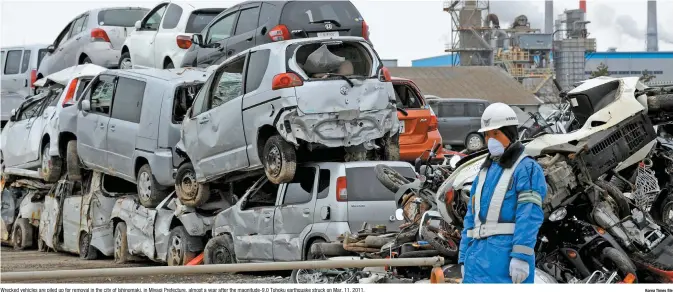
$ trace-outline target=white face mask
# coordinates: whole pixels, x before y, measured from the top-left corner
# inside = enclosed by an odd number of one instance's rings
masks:
[[[501,142],[493,138],[489,138],[488,141],[488,149],[491,155],[492,156],[496,156],[496,157],[500,156],[504,153],[505,149]]]

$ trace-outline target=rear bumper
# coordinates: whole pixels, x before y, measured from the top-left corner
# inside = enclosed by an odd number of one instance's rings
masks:
[[[112,48],[111,44],[106,42],[92,42],[83,48],[82,53],[87,55],[91,60],[94,64],[108,68],[113,69],[118,68],[121,51],[116,49]]]
[[[417,144],[408,144],[400,145],[400,160],[407,161],[413,161],[418,158],[427,150],[431,150],[433,146],[437,144],[442,145],[442,138],[438,130],[433,130],[435,131],[428,132],[427,139],[423,143]],[[438,150],[437,158],[441,158],[444,156],[441,154],[442,146]],[[429,151],[425,153],[426,157]]]

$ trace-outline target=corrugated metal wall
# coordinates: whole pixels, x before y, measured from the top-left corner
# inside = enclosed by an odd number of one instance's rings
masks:
[[[673,52],[660,52],[656,53],[640,52],[612,52],[608,53],[596,53],[588,55],[586,63],[586,71],[587,77],[590,76],[590,72],[595,71],[601,62],[607,65],[611,76],[616,77],[638,76],[642,75],[642,70],[647,70],[656,77],[653,81],[673,81]]]

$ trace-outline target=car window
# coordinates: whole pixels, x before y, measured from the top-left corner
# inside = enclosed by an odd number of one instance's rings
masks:
[[[282,205],[293,205],[306,203],[312,201],[313,188],[315,180],[316,169],[312,167],[301,167],[296,170],[295,178],[291,182],[287,184],[283,201]]]
[[[319,171],[318,188],[318,192],[317,199],[323,199],[327,197],[329,193],[330,177],[331,174],[329,169],[322,169]]]
[[[166,5],[165,5],[160,8],[154,12],[148,17],[147,17],[145,22],[143,25],[143,29],[148,30],[158,30],[159,25],[166,9]]]
[[[387,188],[377,179],[375,169],[374,167],[355,167],[355,168],[346,168],[347,187],[348,201],[394,201],[395,193],[391,191]],[[414,170],[410,167],[392,167],[392,168],[410,181],[413,181],[416,177]]]
[[[117,81],[117,88],[115,91],[113,100],[111,117],[117,119],[139,124],[146,83],[142,81],[123,77],[119,77]]]
[[[162,26],[163,29],[172,29],[176,28],[180,20],[183,10],[180,6],[174,4],[170,4],[165,14]]]
[[[74,100],[78,100],[81,98],[82,94],[91,80],[89,79],[80,79],[76,94],[74,98]]]
[[[185,32],[188,33],[201,33],[206,26],[219,14],[218,12],[204,11],[195,11],[189,16],[186,27]]]
[[[455,102],[444,102],[440,104],[439,108],[440,116],[445,117],[465,117],[467,116],[466,107],[465,103]]]
[[[259,13],[259,7],[255,7],[241,10],[239,19],[236,26],[235,35],[237,35],[251,31],[257,28],[257,25]]]
[[[115,88],[115,76],[107,75],[101,75],[93,86],[92,88],[92,92],[89,98],[91,106],[91,111],[97,113],[108,116],[110,111],[110,108]]]
[[[241,207],[244,210],[260,207],[268,207],[275,206],[277,197],[278,189],[278,185],[272,183],[265,179],[265,181],[258,190],[248,196],[247,201],[244,202]]]
[[[337,22],[342,26],[361,26],[362,17],[353,4],[349,1],[294,1],[288,3],[284,6],[280,21],[291,29],[305,29],[308,27],[320,28],[325,29],[324,20],[332,20]]]
[[[245,59],[246,58],[242,57],[224,66],[218,74],[216,81],[213,85],[210,102],[208,109],[211,109],[219,106],[237,97],[242,95],[242,76]]]
[[[31,52],[30,50],[24,50],[22,63],[21,68],[21,73],[25,73],[28,70],[30,62]]]
[[[46,56],[48,52],[47,49],[39,49],[38,52],[37,66],[39,70],[39,67],[44,57],[45,56]]]
[[[468,103],[467,106],[467,116],[472,117],[481,117],[485,109],[485,105],[481,103]]]
[[[22,50],[10,50],[7,54],[7,58],[5,64],[4,70],[4,74],[18,74],[20,69],[22,57]]]
[[[212,83],[217,81],[213,78],[216,76],[212,75],[211,74],[210,80],[206,82],[206,85],[201,88],[194,99],[194,101],[192,104],[192,112],[190,117],[194,117],[198,115],[206,110],[207,101],[206,96],[208,91],[208,87],[205,87],[207,86],[212,87]]]
[[[268,3],[262,3],[262,4],[257,27],[259,27],[267,23],[274,12],[277,8],[275,5]]]
[[[248,67],[246,75],[245,90],[246,94],[255,90],[258,89],[266,72],[270,56],[270,49],[261,50],[255,51],[250,54]]]
[[[98,14],[98,24],[107,26],[134,27],[136,22],[144,17],[150,10],[145,8],[140,9],[136,8],[123,8],[121,9],[111,9],[101,10]],[[162,7],[159,17],[156,23],[156,27],[157,27],[163,13],[165,6]]]
[[[233,29],[233,25],[236,18],[237,12],[235,12],[219,20],[211,26],[208,32],[206,39],[207,43],[212,43],[217,42],[230,37]]]
[[[72,26],[74,22],[75,21],[71,22],[61,31],[61,32],[58,36],[53,45],[54,45],[54,48],[59,48],[60,45],[62,41],[63,41],[70,31],[70,29]]]
[[[29,119],[38,115],[41,107],[42,103],[45,100],[37,100],[39,101],[35,101],[21,109],[21,111],[19,115],[18,116],[18,121]]]
[[[420,99],[413,88],[407,85],[402,84],[398,85],[394,85],[394,91],[395,89],[397,107],[405,109],[412,108],[421,108],[422,104]]]
[[[81,30],[81,28],[84,22],[85,18],[85,16],[82,16],[77,19],[76,19],[68,36],[68,40],[69,39],[73,36],[78,34]]]
[[[0,54],[0,68],[4,68],[2,66],[5,62],[5,51],[1,51]]]

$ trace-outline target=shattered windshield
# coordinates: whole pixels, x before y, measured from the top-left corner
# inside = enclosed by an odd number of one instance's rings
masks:
[[[289,59],[294,55],[297,64],[309,78],[328,78],[336,76],[344,76],[353,77],[358,76],[367,78],[372,75],[373,58],[369,51],[363,45],[358,42],[345,42],[337,41],[335,42],[314,43],[299,45],[295,45],[288,47]]]

